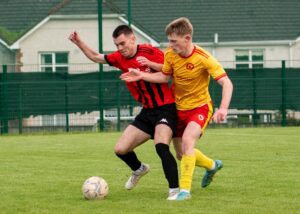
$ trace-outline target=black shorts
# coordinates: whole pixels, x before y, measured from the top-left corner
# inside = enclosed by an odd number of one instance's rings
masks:
[[[174,135],[176,130],[177,116],[176,108],[175,103],[171,103],[173,104],[169,104],[162,106],[158,107],[149,109],[145,108],[143,108],[132,123],[132,125],[145,132],[150,135],[151,135],[152,140],[154,138],[154,134],[156,125],[160,124],[164,124],[170,127]]]

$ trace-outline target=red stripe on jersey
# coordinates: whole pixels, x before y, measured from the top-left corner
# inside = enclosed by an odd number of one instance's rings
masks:
[[[139,81],[135,83],[137,85],[134,87],[135,91],[137,92],[134,92],[134,90],[131,90],[129,89],[132,94],[133,97],[139,102],[145,104],[143,103],[147,103],[147,101],[145,99],[144,94],[142,88],[140,84],[140,81]]]
[[[148,105],[150,108],[153,107],[157,107],[159,102],[159,98],[153,89],[153,83],[145,82],[147,81],[142,81],[148,93],[144,95],[149,99],[147,99],[148,101]]]
[[[137,82],[136,83],[135,90],[132,90],[133,88],[130,90],[135,99],[142,103],[144,108],[153,108],[164,105],[172,103],[174,103],[174,98],[172,92],[169,87],[167,83],[162,84],[156,83],[152,83],[144,81],[139,81]]]
[[[136,101],[140,102],[145,108],[152,108],[172,103],[174,103],[174,97],[170,88],[169,88],[167,83],[160,84],[147,82],[143,81],[136,82],[131,82],[133,83],[126,82],[127,87]],[[154,62],[163,64],[163,58],[164,56],[162,51],[157,48],[153,47],[150,45],[138,45],[137,52],[133,57],[129,58],[125,58],[119,53],[121,52],[116,52],[109,54],[105,56],[106,61],[111,65],[116,67],[120,69],[123,73],[128,72],[128,68],[137,68],[143,71],[147,71],[148,67],[140,64],[137,60],[138,57],[144,57]]]
[[[216,78],[215,79],[216,81],[222,78],[223,77],[227,76],[226,72],[225,74],[224,72],[223,74],[219,76]]]
[[[196,48],[195,53],[197,53],[205,57],[205,58],[209,58],[208,54],[207,54],[204,52],[198,49],[197,50]]]
[[[147,47],[141,47],[137,50],[140,52],[144,52],[149,54],[152,55],[154,54],[154,50]]]

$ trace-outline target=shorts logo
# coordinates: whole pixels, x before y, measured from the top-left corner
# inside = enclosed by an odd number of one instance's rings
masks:
[[[204,120],[204,116],[200,114],[201,115],[198,115],[199,120],[202,121]]]
[[[161,123],[165,123],[168,124],[168,122],[166,118],[162,118],[159,122]]]
[[[186,69],[191,70],[195,67],[194,66],[192,63],[187,63],[186,65]]]

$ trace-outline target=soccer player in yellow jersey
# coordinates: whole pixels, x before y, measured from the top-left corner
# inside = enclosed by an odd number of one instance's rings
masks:
[[[151,73],[139,72],[138,69],[120,76],[122,80],[129,81],[137,81],[142,79],[151,82],[168,82],[169,78],[173,77],[173,84],[178,120],[176,137],[173,144],[176,148],[177,156],[181,161],[180,193],[178,195],[176,200],[184,200],[192,198],[190,194],[193,174],[195,166],[204,167],[206,172],[202,180],[201,186],[205,187],[209,185],[217,171],[224,167],[220,160],[215,161],[203,154],[200,150],[195,148],[197,141],[202,135],[208,123],[212,118],[215,123],[222,121],[226,118],[232,94],[233,86],[230,80],[221,65],[212,55],[202,48],[192,43],[193,27],[188,18],[180,18],[173,21],[167,25],[165,30],[169,41],[169,47],[164,54],[164,63],[160,69],[163,72]],[[213,108],[211,99],[208,88],[210,77],[214,78],[222,87],[222,99],[219,107],[213,115]],[[145,64],[151,63],[147,59],[143,59]]]

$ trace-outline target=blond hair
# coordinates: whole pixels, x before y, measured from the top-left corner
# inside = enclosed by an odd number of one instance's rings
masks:
[[[193,27],[189,19],[185,17],[181,17],[181,18],[176,19],[171,22],[166,26],[165,31],[165,32],[167,36],[173,34],[180,35],[178,36],[183,36],[189,34],[193,35]]]

